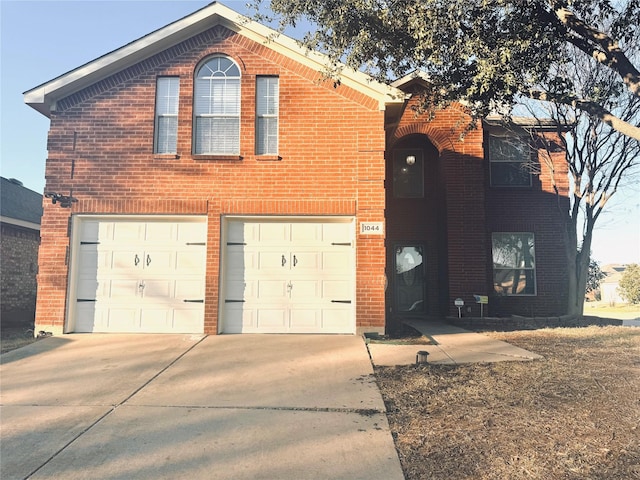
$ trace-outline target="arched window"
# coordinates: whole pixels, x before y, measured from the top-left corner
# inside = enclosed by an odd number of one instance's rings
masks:
[[[199,68],[196,74],[194,90],[194,154],[223,155],[236,155],[240,153],[240,70],[236,63],[228,57],[218,56],[209,59]]]

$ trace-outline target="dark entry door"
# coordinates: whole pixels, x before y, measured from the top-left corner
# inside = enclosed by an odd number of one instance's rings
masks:
[[[426,308],[425,301],[425,268],[424,247],[421,245],[398,245],[395,249],[394,261],[395,265],[394,269],[395,273],[394,283],[396,310],[397,313],[414,314],[424,313]]]

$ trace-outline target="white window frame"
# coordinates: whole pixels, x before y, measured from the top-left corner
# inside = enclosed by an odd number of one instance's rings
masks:
[[[194,100],[193,113],[194,117],[193,140],[193,154],[198,155],[240,155],[241,76],[241,71],[237,63],[228,56],[217,55],[209,58],[201,64],[197,70],[194,82]],[[225,121],[230,124],[225,126],[232,138],[225,137],[216,132],[215,123],[224,125]],[[207,129],[201,122],[211,120],[211,124]],[[198,99],[209,99],[203,102]]]
[[[279,77],[271,75],[256,76],[256,128],[255,143],[256,155],[278,155],[279,137]],[[275,133],[269,133],[270,128],[275,122]]]
[[[494,232],[492,235],[492,264],[493,278],[492,278],[494,293],[501,296],[536,296],[537,292],[535,240],[535,234],[532,232]],[[522,246],[518,245],[513,247],[512,252],[505,251],[501,252],[497,252],[496,239],[501,236],[512,236],[511,240],[515,241],[520,240]],[[520,272],[519,276],[525,275],[525,283],[522,291],[513,291],[514,283],[516,272]],[[526,254],[531,258],[518,258],[516,249],[521,248],[524,253],[524,241],[530,248]],[[500,286],[500,279],[507,280],[511,274],[511,293],[504,286]],[[527,283],[529,280],[533,283],[532,287],[532,291],[527,292]],[[511,253],[516,254],[509,259]]]
[[[164,76],[156,79],[156,87],[155,119],[154,154],[177,154],[177,149],[178,116],[179,108],[180,80],[178,76]]]

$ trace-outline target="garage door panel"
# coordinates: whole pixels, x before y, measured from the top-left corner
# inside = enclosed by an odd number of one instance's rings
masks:
[[[206,255],[204,247],[199,251],[180,251],[176,252],[176,256],[175,265],[178,272],[188,271],[204,273],[206,268]]]
[[[109,308],[107,315],[107,323],[105,331],[120,332],[126,333],[131,332],[136,332],[140,331],[139,313],[140,309],[133,307],[115,307],[113,306]]]
[[[179,279],[175,279],[175,298],[184,300],[185,299],[204,299],[204,282],[197,280]]]
[[[290,331],[293,333],[309,333],[316,332],[322,329],[321,316],[321,312],[315,307],[306,308],[302,307],[297,307],[290,310]]]
[[[140,323],[140,329],[144,331],[151,331],[159,333],[167,333],[172,331],[171,326],[171,318],[172,312],[164,308],[160,309],[146,308],[141,312]]]
[[[294,253],[291,256],[291,264],[292,274],[297,275],[307,275],[312,274],[320,270],[322,264],[321,260],[322,256],[321,252],[315,251],[304,251],[301,249],[296,249]]]
[[[200,309],[192,308],[178,308],[173,310],[173,317],[170,332],[177,333],[191,333],[196,332],[202,329],[202,317]]]
[[[113,271],[110,273],[106,271],[100,272],[103,274],[121,274],[129,272],[137,275],[137,271],[143,269],[144,253],[138,250],[129,249],[127,250],[116,250],[111,252],[110,269]]]
[[[122,222],[113,222],[113,227],[111,239],[115,242],[121,242],[138,241],[145,238],[146,222],[124,221]]]
[[[271,332],[275,333],[280,332],[286,332],[288,325],[288,311],[284,308],[270,308],[261,308],[257,310],[256,319],[256,330],[264,332]]]
[[[175,251],[171,250],[151,250],[144,253],[142,268],[145,270],[145,275],[152,274],[156,272],[164,273],[165,274],[176,270]]]
[[[350,299],[351,295],[350,289],[351,287],[351,282],[347,280],[323,280],[322,283],[322,298],[330,301],[333,300],[346,300]]]
[[[231,278],[244,277],[245,270],[249,272],[257,269],[258,262],[257,257],[259,252],[248,251],[244,251],[243,247],[237,246],[228,247],[226,272]]]
[[[78,283],[77,294],[77,298],[85,300],[91,300],[99,298],[107,298],[109,294],[109,281],[98,281],[93,278],[88,278],[84,279],[80,278]]]
[[[320,280],[302,280],[296,279],[291,282],[290,295],[292,300],[297,301],[312,301],[321,299],[321,295]]]
[[[144,283],[143,296],[145,300],[157,302],[160,301],[172,301],[175,296],[173,290],[174,281],[166,279],[168,280],[146,280]]]
[[[137,279],[114,279],[109,281],[109,293],[108,298],[115,299],[115,300],[125,298],[129,299],[133,297],[138,297],[139,287],[139,283]]]
[[[236,300],[255,299],[257,298],[256,293],[257,289],[256,287],[257,281],[249,281],[245,282],[241,280],[236,280],[234,281],[227,281],[226,292],[226,298],[230,300]]]
[[[322,259],[322,270],[329,271],[339,271],[343,269],[339,268],[344,265],[349,263],[352,255],[351,251],[338,250],[340,251],[323,252]]]
[[[76,326],[75,331],[82,333],[92,332],[96,326],[104,327],[104,310],[98,307],[95,302],[79,302],[76,308]]]
[[[175,223],[153,222],[145,223],[144,238],[147,242],[149,242],[168,244],[177,242],[177,226]]]
[[[277,222],[270,223],[269,222],[258,224],[258,242],[263,245],[272,244],[281,245],[290,242],[290,228],[289,224]],[[254,238],[255,233],[252,233],[252,237],[246,238],[245,242],[249,244]]]
[[[353,241],[353,228],[351,223],[339,222],[333,223],[325,223],[322,227],[322,239],[325,244],[350,243]]]
[[[326,308],[322,310],[322,324],[324,329],[338,333],[351,333],[351,329],[347,330],[348,327],[353,314],[351,308],[344,308],[336,309]]]
[[[301,244],[310,245],[318,244],[322,238],[322,224],[318,223],[293,223],[291,226],[291,242],[297,245]]]
[[[288,255],[280,249],[277,251],[259,251],[257,257],[258,259],[256,271],[252,272],[245,266],[244,272],[250,273],[259,274],[264,273],[281,272],[290,268],[290,260]]]
[[[110,256],[108,252],[98,250],[98,245],[80,245],[79,251],[79,255],[82,260],[81,264],[82,268],[79,271],[80,274],[93,274],[98,267],[107,268],[110,266]]]
[[[185,245],[190,244],[200,244],[206,242],[207,234],[207,225],[203,222],[193,222],[189,223],[181,223],[177,224],[177,241]]]
[[[256,313],[255,309],[249,308],[244,308],[243,303],[226,303],[225,307],[225,333],[245,333],[247,332],[256,333]]]
[[[283,299],[288,296],[287,289],[287,283],[283,280],[264,280],[257,282],[258,290],[257,300],[262,301],[270,301],[274,299]]]

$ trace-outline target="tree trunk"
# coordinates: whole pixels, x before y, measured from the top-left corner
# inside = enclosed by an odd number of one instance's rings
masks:
[[[562,212],[565,216],[565,228],[564,232],[565,240],[565,252],[568,278],[567,293],[567,315],[581,315],[582,311],[578,297],[578,279],[577,256],[578,252],[577,245],[577,240],[576,221],[566,212]]]

